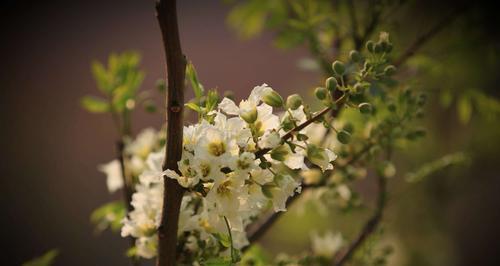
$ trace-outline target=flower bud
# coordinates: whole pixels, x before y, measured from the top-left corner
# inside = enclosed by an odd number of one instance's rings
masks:
[[[335,74],[336,74],[340,76],[344,75],[345,71],[345,67],[343,63],[340,61],[336,60],[332,65],[332,69],[334,70]]]
[[[344,130],[338,132],[337,137],[338,141],[343,144],[348,144],[350,142],[351,138],[351,134]]]
[[[396,72],[396,67],[392,65],[388,65],[390,66],[385,67],[384,71],[385,75],[390,76],[394,75]]]
[[[377,170],[378,174],[386,178],[388,178],[393,177],[396,173],[396,169],[393,163],[389,161],[385,161],[380,165],[379,166]]]
[[[254,107],[240,112],[240,117],[246,122],[250,124],[254,123],[257,119],[258,115],[257,109]]]
[[[361,60],[361,56],[359,52],[355,50],[352,50],[351,52],[350,50],[349,57],[352,62],[359,62]]]
[[[375,52],[374,51],[374,45],[375,45],[373,41],[371,41],[371,40],[367,42],[366,45],[367,50],[371,53]]]
[[[368,114],[372,113],[373,109],[371,104],[367,103],[362,103],[358,105],[358,107],[361,113],[364,114]]]
[[[275,91],[274,90],[269,88],[264,93],[262,97],[262,101],[267,104],[273,107],[282,107],[284,104],[283,98]]]
[[[292,109],[290,110],[295,110],[299,108],[302,105],[303,101],[300,95],[296,94],[291,94],[293,95],[288,96],[286,103],[287,108]]]
[[[319,100],[323,100],[327,98],[328,92],[328,90],[322,87],[317,87],[315,90],[315,95]]]
[[[338,84],[337,80],[333,77],[328,77],[330,78],[326,79],[325,85],[327,89],[331,92],[335,91],[335,88],[336,90]]]

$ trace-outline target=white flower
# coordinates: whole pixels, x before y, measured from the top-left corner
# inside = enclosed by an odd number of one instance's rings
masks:
[[[276,131],[272,130],[274,131],[269,131],[265,132],[263,136],[261,138],[258,143],[260,148],[269,148],[271,149],[276,147],[280,145],[281,143],[281,138],[280,134]]]
[[[294,180],[291,176],[287,175],[277,175],[275,178],[277,186],[272,188],[271,187],[272,201],[275,212],[282,211],[286,211],[286,202],[288,198],[294,195],[296,191],[300,194],[300,183]]]
[[[339,251],[343,244],[343,239],[340,233],[335,234],[328,230],[322,237],[316,232],[311,233],[312,250],[315,255],[326,257],[330,257],[334,256],[337,251]]]
[[[118,160],[114,160],[106,164],[98,166],[99,171],[100,171],[106,174],[107,178],[106,182],[108,189],[109,192],[112,193],[122,188],[123,186],[123,180],[121,166],[120,162]]]
[[[146,159],[147,157],[154,149],[158,144],[158,133],[155,129],[151,128],[146,128],[138,134],[135,140],[126,146],[125,151],[129,154],[138,156],[141,158]]]
[[[258,183],[258,184],[263,185],[272,181],[274,176],[271,171],[270,171],[267,169],[255,168],[257,169],[253,169],[250,173],[252,180],[253,180]]]

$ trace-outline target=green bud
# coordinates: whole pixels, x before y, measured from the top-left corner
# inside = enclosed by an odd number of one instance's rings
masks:
[[[338,131],[337,137],[338,141],[343,144],[348,144],[350,142],[351,138],[351,134],[348,132],[344,130],[343,130],[339,132]]]
[[[385,75],[390,76],[394,75],[396,72],[396,67],[392,65],[389,65],[385,67],[384,71]]]
[[[335,88],[336,90],[338,84],[337,80],[333,77],[328,77],[330,78],[326,79],[325,85],[327,89],[331,92],[335,91]]]
[[[343,130],[344,130],[351,134],[354,132],[354,128],[353,124],[348,122],[348,123],[345,124],[343,128]]]
[[[362,84],[358,83],[356,83],[353,87],[352,92],[353,90],[353,93],[359,94],[363,92],[364,90],[364,86]]]
[[[374,53],[378,53],[376,54],[383,52],[383,48],[381,43],[377,43],[375,44],[373,49]]]
[[[290,116],[286,116],[282,122],[282,126],[285,131],[288,131],[294,128],[294,124],[291,120]]]
[[[371,104],[369,103],[362,103],[358,105],[358,107],[361,113],[364,114],[368,114],[372,113],[373,109]]]
[[[166,88],[166,84],[164,79],[158,79],[156,82],[155,87],[161,92],[165,92]]]
[[[250,124],[252,124],[257,120],[258,114],[257,110],[256,108],[252,108],[252,109],[244,111],[245,112],[240,113],[240,117],[245,121]]]
[[[336,74],[340,76],[344,75],[345,71],[345,67],[343,63],[341,61],[337,60],[332,64],[332,68],[335,73]]]
[[[269,89],[265,91],[262,97],[262,101],[267,104],[273,107],[282,107],[284,104],[283,98],[275,91],[271,89]]]
[[[302,141],[308,140],[308,136],[304,134],[299,134],[301,133],[297,134],[297,140]]]
[[[289,147],[288,149],[285,145],[281,145],[277,147],[273,149],[272,148],[270,155],[272,159],[279,161],[284,161],[289,153]]]
[[[374,42],[370,40],[370,41],[367,42],[366,45],[367,50],[371,53],[375,52],[374,51],[374,47],[375,43]]]
[[[388,178],[393,177],[396,173],[396,169],[393,163],[389,161],[384,161],[386,162],[381,163],[378,168],[377,170],[378,174],[386,178]]]
[[[290,110],[295,110],[299,108],[302,105],[303,101],[300,95],[296,94],[291,94],[293,95],[288,96],[286,103],[287,108],[292,109]]]
[[[148,100],[143,103],[143,104],[146,112],[151,113],[155,113],[157,110],[156,106],[153,101],[149,100]]]
[[[315,95],[319,100],[323,100],[327,98],[328,92],[328,90],[322,87],[317,87],[315,90]]]
[[[352,50],[351,52],[350,50],[349,57],[352,62],[359,62],[361,60],[361,56],[359,52],[355,50]]]

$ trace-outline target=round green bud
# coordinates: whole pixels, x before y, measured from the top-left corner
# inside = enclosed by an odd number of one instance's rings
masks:
[[[377,43],[375,44],[373,49],[374,53],[378,53],[376,54],[383,52],[383,48],[381,43]]]
[[[273,107],[282,107],[284,104],[283,98],[275,91],[271,89],[269,89],[265,91],[262,97],[262,101],[267,104]]]
[[[240,117],[246,122],[250,124],[252,124],[256,121],[258,116],[258,112],[256,108],[255,107],[244,111],[240,113]]]
[[[288,131],[294,128],[294,124],[290,117],[291,116],[286,116],[282,122],[281,124],[284,130],[287,131]]]
[[[370,41],[367,42],[366,45],[367,50],[371,53],[375,52],[374,51],[374,47],[375,43],[374,42],[370,40]]]
[[[288,96],[286,103],[287,108],[292,109],[290,110],[295,110],[299,108],[302,105],[303,101],[300,95],[296,94],[291,94],[293,95]]]
[[[364,102],[366,103],[362,103],[358,105],[358,107],[361,113],[364,114],[368,114],[372,113],[373,109],[371,104]]]
[[[348,122],[348,123],[345,124],[343,128],[343,130],[344,130],[351,134],[354,132],[354,128],[353,124]]]
[[[352,50],[351,52],[350,50],[349,57],[352,62],[359,62],[361,60],[361,56],[359,52],[355,50]]]
[[[345,71],[345,68],[344,63],[338,60],[337,60],[332,64],[332,68],[334,72],[334,73],[340,76],[344,75]]]
[[[325,84],[327,89],[332,92],[336,89],[338,84],[337,80],[333,77],[329,77],[328,80],[327,78]]]
[[[164,79],[158,79],[156,82],[155,87],[161,92],[165,92],[166,90],[166,84]]]
[[[327,98],[328,92],[329,91],[325,88],[321,87],[317,87],[315,90],[315,95],[319,100],[323,100]]]
[[[343,130],[339,132],[338,131],[337,137],[338,141],[343,144],[348,144],[350,142],[351,138],[351,134],[348,132],[344,130]]]
[[[364,86],[362,84],[358,83],[356,83],[353,87],[352,92],[356,94],[359,94],[363,92],[364,90]]]
[[[396,72],[396,67],[392,65],[389,65],[385,67],[384,71],[385,75],[390,76],[394,75]]]

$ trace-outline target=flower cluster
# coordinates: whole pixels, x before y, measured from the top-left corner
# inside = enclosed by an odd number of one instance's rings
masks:
[[[147,148],[156,146],[147,141],[134,141],[126,149],[145,158],[141,168],[132,202],[134,209],[123,222],[122,236],[133,236],[136,240],[137,255],[147,258],[155,257],[157,241],[156,230],[159,225],[162,206],[164,176],[175,179],[188,191],[183,198],[180,217],[178,234],[185,243],[184,248],[194,254],[212,249],[217,253],[227,251],[228,247],[220,244],[222,238],[231,233],[231,249],[239,249],[248,244],[245,228],[257,215],[271,208],[275,211],[286,211],[285,204],[288,198],[301,191],[301,182],[295,179],[296,173],[312,166],[323,171],[334,168],[331,163],[336,157],[332,150],[320,148],[308,142],[306,137],[296,137],[296,135],[306,136],[306,130],[297,130],[288,140],[283,137],[290,129],[286,130],[286,124],[291,123],[293,128],[307,120],[308,115],[301,104],[293,109],[286,107],[280,116],[273,112],[273,107],[284,107],[283,99],[272,89],[265,84],[254,88],[249,97],[238,104],[228,98],[224,98],[208,115],[213,119],[202,119],[197,124],[184,127],[182,157],[178,164],[178,171],[170,170],[163,171],[161,166],[164,156],[164,151]]]

